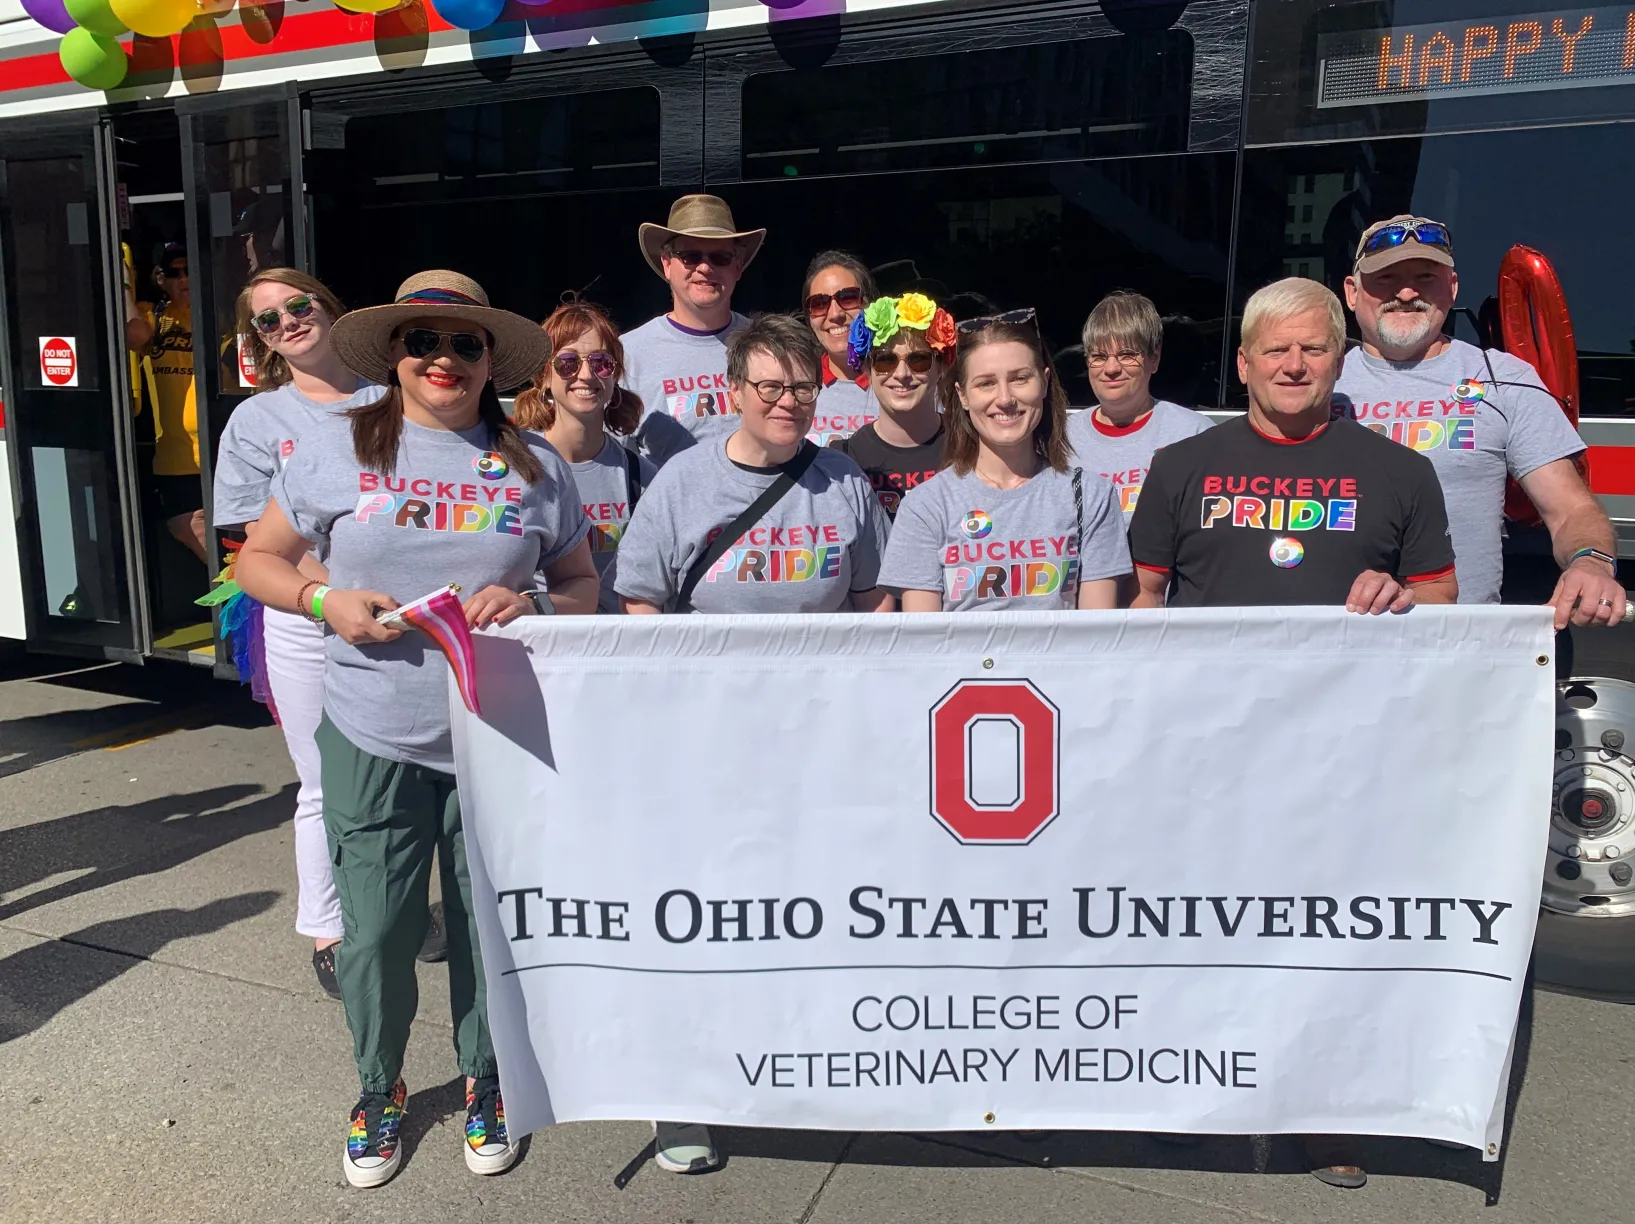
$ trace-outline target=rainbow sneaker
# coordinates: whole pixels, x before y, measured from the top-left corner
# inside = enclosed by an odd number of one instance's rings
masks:
[[[464,1154],[467,1168],[479,1175],[491,1175],[505,1172],[515,1163],[518,1153],[516,1146],[509,1142],[498,1075],[478,1078],[467,1077],[467,1109]]]
[[[363,1092],[353,1112],[343,1163],[344,1172],[349,1185],[360,1188],[373,1188],[384,1184],[394,1176],[400,1167],[399,1129],[405,1112],[406,1086],[400,1077],[390,1094]]]

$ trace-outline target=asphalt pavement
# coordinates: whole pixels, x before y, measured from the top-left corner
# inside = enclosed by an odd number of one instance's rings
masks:
[[[339,1158],[356,1084],[342,1012],[314,983],[308,942],[295,935],[291,835],[294,777],[277,730],[241,689],[178,666],[87,665],[32,659],[0,665],[0,1222],[77,1219],[129,1222],[491,1220],[682,1224],[952,1224],[1047,1220],[1128,1222],[1343,1221],[1438,1224],[1634,1219],[1635,1007],[1542,991],[1529,992],[1514,1087],[1512,1135],[1500,1163],[1399,1140],[1369,1143],[1370,1186],[1356,1193],[1325,1188],[1306,1175],[1288,1139],[1223,1138],[1176,1150],[1135,1135],[1075,1134],[1026,1143],[1003,1135],[920,1135],[718,1131],[724,1166],[708,1176],[674,1177],[653,1168],[645,1123],[567,1124],[533,1136],[520,1164],[502,1178],[475,1179],[460,1156],[463,1088],[453,1064],[444,969],[421,966],[421,1012],[408,1053],[404,1171],[375,1192],[347,1188]]]

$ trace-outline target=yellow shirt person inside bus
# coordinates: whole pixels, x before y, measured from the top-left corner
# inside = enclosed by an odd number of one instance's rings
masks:
[[[156,432],[153,487],[169,533],[203,562],[206,558],[202,487],[200,476],[197,412],[194,386],[190,288],[187,251],[181,244],[167,244],[154,275],[167,300],[156,318],[151,307],[128,301],[126,339],[131,352],[144,356],[151,370]]]

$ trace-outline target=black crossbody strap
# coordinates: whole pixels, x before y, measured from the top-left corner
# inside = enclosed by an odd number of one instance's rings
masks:
[[[633,451],[626,449],[625,454],[627,481],[627,493],[628,511],[632,516],[643,490],[639,456]]]
[[[795,457],[780,468],[780,474],[751,504],[723,529],[690,568],[679,592],[676,609],[679,613],[691,610],[691,597],[696,587],[716,561],[748,530],[757,523],[792,490],[816,458],[820,448],[806,440]]]
[[[1072,487],[1074,496],[1076,529],[1075,543],[1077,547],[1082,543],[1083,521],[1083,468],[1075,468],[1072,477]]]

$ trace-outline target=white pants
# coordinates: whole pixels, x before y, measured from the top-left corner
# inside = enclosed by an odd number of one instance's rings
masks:
[[[300,780],[294,817],[294,840],[298,882],[296,930],[313,938],[338,939],[342,937],[342,917],[332,872],[323,820],[320,757],[313,738],[323,711],[324,638],[322,628],[303,617],[266,608],[263,616],[268,678],[288,749]]]

